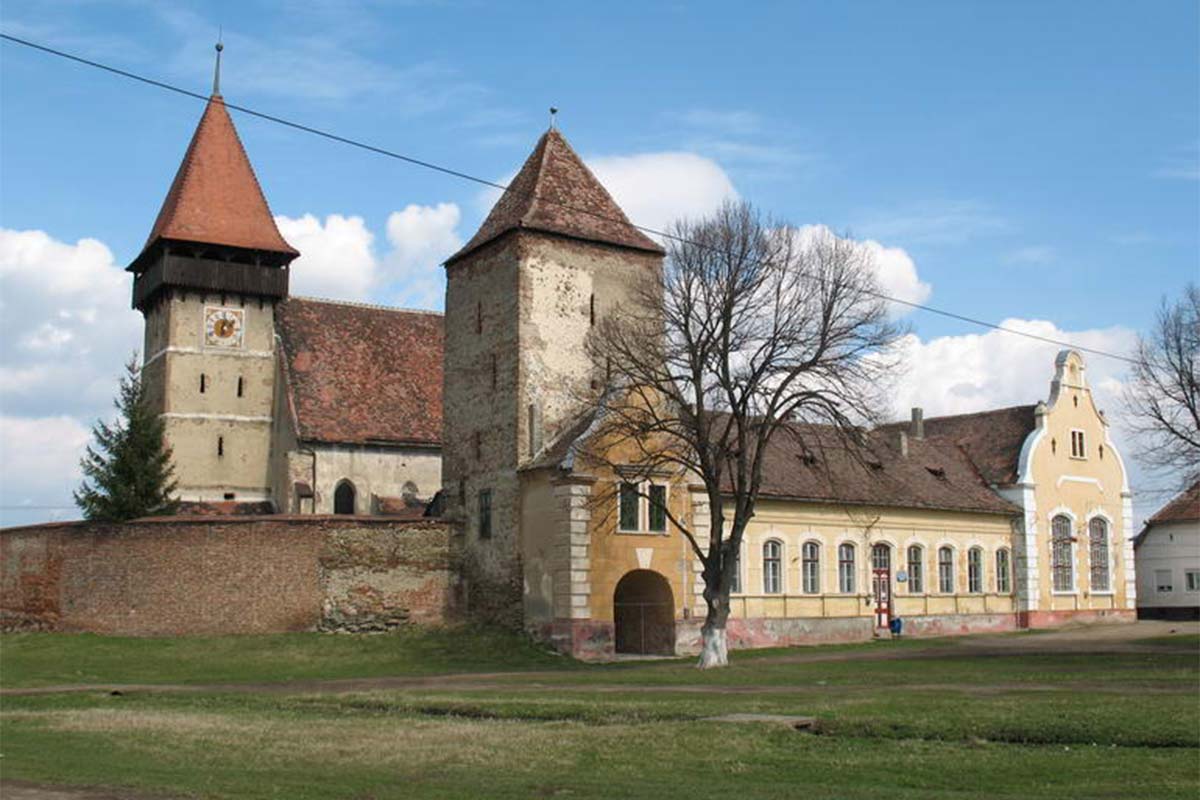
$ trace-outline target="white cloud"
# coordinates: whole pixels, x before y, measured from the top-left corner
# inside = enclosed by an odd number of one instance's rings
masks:
[[[589,158],[586,163],[634,224],[662,231],[678,218],[694,218],[710,212],[726,199],[738,199],[738,194],[729,177],[717,162],[694,153],[684,152],[662,152],[622,156],[605,156]]]
[[[52,517],[77,516],[72,510],[70,492],[80,481],[79,460],[90,437],[90,430],[72,416],[20,417],[0,415],[0,506],[0,519],[13,524]],[[23,505],[54,505],[58,514],[52,516],[47,508],[22,513],[9,507]]]
[[[460,207],[450,202],[434,206],[411,205],[390,215],[386,224],[386,237],[390,248],[381,256],[375,252],[374,235],[361,217],[330,214],[323,221],[308,213],[296,219],[277,215],[276,221],[284,238],[302,253],[292,264],[291,294],[357,301],[374,300],[402,306],[436,309],[441,307],[444,284],[440,264],[463,244],[457,229],[461,218]]]
[[[931,293],[930,285],[920,280],[915,263],[904,249],[886,246],[874,240],[858,240],[846,238],[860,248],[866,251],[866,255],[876,272],[879,289],[890,297],[914,303],[923,303]],[[806,225],[797,229],[802,241],[812,237],[837,236],[825,225]],[[910,308],[904,305],[892,304],[892,312],[898,316],[912,312]]]
[[[291,264],[290,293],[350,300],[365,300],[377,278],[378,264],[372,248],[374,236],[367,228],[362,217],[333,214],[327,216],[323,223],[311,213],[298,218],[276,216],[275,220],[283,237],[302,254]]]
[[[984,333],[937,337],[924,342],[915,335],[905,336],[901,346],[908,369],[894,391],[894,415],[906,417],[911,406],[922,406],[928,415],[955,414],[1037,402],[1047,398],[1056,355],[1064,347],[992,329]],[[1116,354],[1129,354],[1136,340],[1135,331],[1122,327],[1066,332],[1047,320],[1006,319],[1000,324],[1006,328]],[[1106,410],[1111,420],[1121,412],[1120,393],[1127,363],[1084,352],[1088,378],[1099,407]]]
[[[390,301],[402,306],[435,309],[441,308],[444,294],[444,276],[440,265],[448,257],[462,247],[463,241],[457,229],[461,219],[460,207],[452,203],[441,203],[436,206],[423,206],[412,204],[390,215],[387,222],[387,238],[392,248],[383,261],[385,279],[390,287]]]

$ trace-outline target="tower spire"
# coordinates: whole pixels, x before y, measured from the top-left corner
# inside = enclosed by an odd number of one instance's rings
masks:
[[[215,46],[216,54],[212,95],[216,96],[220,94],[220,81],[221,55],[224,46],[221,40],[222,36],[219,32],[218,41]]]

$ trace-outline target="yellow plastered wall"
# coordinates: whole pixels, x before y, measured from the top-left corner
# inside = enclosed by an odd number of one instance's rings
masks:
[[[1125,544],[1132,534],[1124,466],[1087,384],[1083,359],[1077,352],[1065,352],[1059,356],[1051,397],[1040,417],[1030,458],[1030,482],[1034,485],[1038,564],[1037,609],[1052,611],[1133,608],[1126,593],[1126,578],[1132,569]],[[1060,514],[1072,521],[1073,587],[1066,592],[1053,589],[1051,519]],[[1105,591],[1092,587],[1088,523],[1097,516],[1106,522],[1109,590]],[[1082,456],[1072,453],[1072,431],[1083,433],[1084,450]]]

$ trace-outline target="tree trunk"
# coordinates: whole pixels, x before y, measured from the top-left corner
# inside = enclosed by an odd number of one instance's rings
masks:
[[[706,589],[707,614],[702,630],[702,648],[697,666],[700,670],[727,666],[728,660],[726,625],[729,614],[728,596],[723,597],[709,598]]]

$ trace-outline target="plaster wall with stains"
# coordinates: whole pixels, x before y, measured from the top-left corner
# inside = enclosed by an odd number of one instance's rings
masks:
[[[199,501],[223,500],[231,493],[239,500],[266,500],[271,498],[271,457],[275,375],[274,308],[272,301],[233,295],[206,294],[173,289],[147,312],[145,335],[144,375],[151,404],[165,415],[166,439],[173,452],[180,499]],[[214,307],[238,309],[245,314],[241,345],[232,349],[205,345],[205,309]]]

